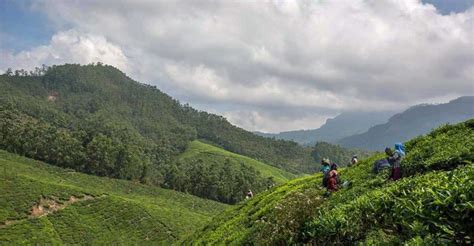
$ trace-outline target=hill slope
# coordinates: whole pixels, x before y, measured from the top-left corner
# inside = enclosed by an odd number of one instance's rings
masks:
[[[211,145],[195,140],[189,144],[185,152],[179,155],[172,168],[176,170],[169,173],[165,172],[164,180],[164,185],[168,187],[176,190],[189,192],[199,196],[232,204],[241,200],[249,188],[254,192],[260,192],[275,184],[281,184],[296,176],[295,175],[247,157],[233,153]]]
[[[0,76],[0,103],[11,107],[55,126],[69,129],[85,131],[89,138],[98,134],[109,135],[133,135],[135,141],[149,141],[148,145],[158,145],[160,155],[154,157],[157,162],[171,163],[171,159],[183,151],[189,142],[197,138],[209,141],[229,151],[264,161],[268,164],[296,173],[310,171],[312,160],[308,150],[290,141],[277,141],[259,136],[232,125],[223,117],[195,110],[187,105],[181,104],[155,87],[138,83],[114,67],[101,65],[67,65],[54,66],[39,76]],[[123,138],[115,137],[123,142]]]
[[[85,140],[80,137],[81,132],[58,128],[49,124],[13,110],[4,109],[0,105],[0,131],[2,137],[0,141],[0,147],[6,150],[49,162],[58,166],[70,168],[101,176],[110,176],[118,178],[132,179],[139,176],[141,182],[158,182],[161,186],[191,193],[199,196],[230,203],[234,203],[243,199],[246,190],[250,188],[258,192],[272,185],[274,181],[283,182],[294,175],[250,158],[235,154],[213,146],[202,143],[196,140],[190,143],[184,153],[177,157],[173,163],[159,163],[155,166],[149,160],[149,154],[160,154],[153,149],[140,149],[140,143],[129,139],[121,143],[113,138],[114,134],[109,138],[101,134],[95,137],[89,143],[84,144]],[[142,146],[146,148],[150,146]]]
[[[256,134],[266,137],[274,138],[276,139],[291,140],[303,145],[313,145],[317,142],[325,142],[334,143],[343,138],[347,137],[367,131],[372,126],[386,122],[388,118],[394,114],[394,112],[388,111],[386,112],[345,112],[331,119],[328,119],[321,127],[317,129],[303,130],[289,131],[277,133],[266,133],[256,132]]]
[[[390,118],[387,123],[378,125],[370,128],[367,132],[341,139],[337,143],[346,148],[358,148],[374,150],[382,150],[385,146],[390,145],[396,142],[401,142],[409,140],[409,139],[428,132],[434,128],[447,123],[454,124],[468,119],[474,117],[474,96],[466,96],[450,101],[449,103],[436,105],[421,105],[412,107],[405,111]]]
[[[176,160],[192,140],[201,139],[234,153],[245,155],[269,165],[297,174],[316,170],[317,166],[311,156],[311,149],[300,146],[294,142],[264,138],[232,125],[223,117],[198,111],[173,99],[154,87],[138,83],[111,66],[95,65],[68,65],[54,66],[43,74],[31,76],[0,76],[0,149],[12,152],[51,164],[95,175],[130,180],[167,187],[178,187],[164,182],[171,177],[184,176],[184,181],[189,173],[181,172],[175,168]],[[250,166],[258,162],[249,162],[244,171],[251,177],[258,177],[257,168]],[[232,177],[240,176],[242,170],[230,169]],[[264,187],[263,181],[257,180],[249,186]],[[245,187],[246,183],[235,183],[233,187],[225,187],[233,190],[236,186]],[[210,180],[216,177],[206,176],[195,182]],[[207,193],[193,190],[189,190],[200,196]],[[228,184],[226,180],[220,179],[219,183]],[[209,195],[208,198],[215,199],[216,195]]]
[[[355,166],[340,170],[341,180],[350,180],[352,185],[328,196],[321,186],[321,174],[293,180],[266,192],[227,211],[185,240],[184,243],[205,244],[274,244],[297,243],[324,244],[390,244],[397,245],[405,243],[418,245],[423,244],[433,245],[444,244],[473,244],[474,223],[473,219],[474,189],[474,119],[457,125],[442,127],[425,136],[414,139],[406,143],[407,154],[402,162],[403,178],[398,182],[387,181],[387,171],[376,175],[371,172],[373,162],[383,157],[383,154],[374,155]]]
[[[128,181],[103,178],[82,174],[69,169],[63,169],[5,152],[0,150],[0,242],[10,244],[132,244],[147,242],[161,243],[172,242],[188,234],[227,207],[226,205],[174,191],[139,184]]]
[[[192,160],[201,158],[206,159],[210,162],[223,162],[227,159],[231,160],[231,162],[250,166],[254,168],[261,173],[263,177],[268,178],[272,178],[276,183],[281,184],[291,179],[296,177],[296,175],[277,168],[273,167],[261,162],[248,157],[233,153],[217,147],[196,140],[191,142],[185,152],[180,155],[177,159],[177,162],[185,163]]]

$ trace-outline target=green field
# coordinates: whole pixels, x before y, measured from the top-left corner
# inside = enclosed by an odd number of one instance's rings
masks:
[[[388,170],[378,174],[371,173],[373,162],[385,156],[378,154],[362,161],[356,166],[339,170],[342,181],[350,181],[352,185],[330,195],[321,186],[321,174],[295,179],[257,196],[246,203],[242,203],[214,218],[212,222],[199,230],[183,242],[187,244],[264,244],[280,245],[289,244],[347,244],[426,245],[473,244],[474,236],[474,143],[474,119],[454,126],[443,126],[429,134],[406,142],[407,154],[402,163],[404,178],[395,182],[387,180]]]
[[[219,163],[223,163],[227,159],[229,159],[231,165],[245,165],[250,166],[256,169],[265,178],[272,177],[274,181],[278,184],[284,183],[290,179],[295,178],[296,175],[274,167],[264,163],[248,157],[233,153],[217,147],[195,140],[188,144],[186,151],[179,156],[178,159],[179,162],[185,163],[192,160],[201,159],[206,163],[210,165],[215,165]]]
[[[191,233],[194,229],[203,225],[209,221],[211,217],[219,213],[229,206],[216,202],[203,199],[182,193],[127,181],[87,175],[68,169],[63,169],[9,153],[4,151],[0,151],[0,244],[95,244],[99,243],[116,244],[129,244],[149,242],[152,244],[173,242]],[[41,203],[44,212],[32,215],[32,208]]]

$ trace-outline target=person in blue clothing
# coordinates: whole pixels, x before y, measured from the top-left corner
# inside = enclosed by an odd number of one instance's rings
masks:
[[[396,143],[395,146],[395,151],[402,155],[403,157],[405,154],[405,148],[403,144],[401,143]]]
[[[322,184],[325,188],[327,186],[328,174],[330,171],[330,160],[327,158],[323,158],[321,162],[321,165],[320,170],[323,174],[323,177]]]

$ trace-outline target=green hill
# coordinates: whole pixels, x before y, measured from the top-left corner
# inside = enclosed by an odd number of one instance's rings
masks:
[[[150,154],[160,154],[151,149],[140,149],[141,142],[127,139],[125,143],[115,139],[115,134],[111,134],[111,139],[102,134],[97,135],[84,146],[84,140],[80,136],[81,132],[56,127],[50,124],[14,110],[5,109],[0,106],[0,127],[2,135],[0,142],[0,147],[5,150],[41,160],[63,167],[71,168],[100,176],[110,176],[118,178],[135,180],[145,183],[157,183],[161,186],[187,192],[199,196],[228,203],[234,203],[242,200],[247,189],[251,188],[255,192],[259,192],[276,183],[281,183],[296,176],[280,169],[265,164],[256,160],[226,151],[220,148],[202,143],[196,140],[189,143],[185,152],[174,158],[172,163],[152,163],[148,158]]]
[[[138,83],[114,67],[100,64],[83,66],[70,64],[52,67],[41,73],[30,76],[9,76],[5,74],[0,76],[0,104],[10,106],[24,113],[58,127],[76,131],[83,131],[87,136],[86,141],[100,134],[127,146],[127,138],[137,142],[149,142],[141,145],[153,146],[160,154],[148,158],[160,163],[170,163],[174,157],[183,151],[189,142],[198,138],[206,140],[229,151],[247,156],[294,173],[308,172],[315,168],[308,149],[302,147],[291,141],[273,140],[259,136],[232,125],[224,117],[196,110],[188,105],[184,105],[152,86]]]
[[[178,156],[174,164],[170,166],[171,171],[166,170],[164,177],[164,186],[173,189],[186,192],[203,197],[232,204],[242,200],[248,189],[258,193],[276,184],[280,184],[295,176],[295,175],[247,157],[233,153],[211,145],[196,140],[188,144],[185,152]]]
[[[86,66],[66,64],[52,67],[41,73],[28,76],[0,75],[0,149],[55,165],[99,176],[138,181],[142,183],[185,190],[201,196],[226,202],[233,202],[237,198],[222,197],[203,190],[209,180],[215,180],[216,175],[205,177],[201,180],[195,179],[196,189],[189,190],[177,184],[176,176],[183,180],[193,179],[190,174],[176,168],[179,163],[175,161],[185,150],[190,142],[200,139],[231,152],[244,155],[277,168],[296,174],[314,171],[318,166],[311,155],[311,148],[304,148],[294,142],[264,138],[232,125],[223,117],[196,110],[173,99],[153,86],[138,83],[113,67],[99,64]],[[262,168],[246,165],[243,170],[229,169],[233,177],[242,176],[259,177],[257,170]],[[236,186],[243,187],[249,185],[260,190],[270,182],[249,178],[249,182],[239,182],[225,189],[232,189]],[[226,185],[228,180],[221,179],[216,181]],[[204,175],[213,173],[204,171]]]
[[[152,244],[173,242],[187,235],[210,220],[211,217],[219,213],[228,206],[215,202],[174,191],[141,184],[129,181],[92,176],[76,172],[71,169],[64,169],[15,155],[4,151],[0,151],[0,244],[134,244],[148,242]]]
[[[263,177],[268,178],[272,178],[278,184],[284,183],[290,179],[297,177],[296,175],[277,168],[273,167],[261,162],[248,157],[233,153],[222,149],[196,140],[196,141],[191,142],[185,152],[178,157],[177,161],[186,163],[195,159],[202,159],[214,163],[223,162],[228,158],[232,164],[235,163],[241,165],[247,165],[252,167],[259,171]]]
[[[183,243],[206,244],[268,244],[307,243],[320,245],[329,244],[381,244],[396,245],[405,244],[421,245],[472,244],[474,239],[474,141],[474,118],[466,122],[451,126],[443,126],[425,136],[419,137],[406,143],[407,154],[402,162],[403,178],[395,182],[387,180],[388,172],[377,174],[371,172],[374,161],[383,157],[383,154],[374,155],[355,166],[339,170],[341,179],[351,181],[352,185],[328,196],[322,187],[320,174],[293,180],[259,195],[228,210],[186,239]]]

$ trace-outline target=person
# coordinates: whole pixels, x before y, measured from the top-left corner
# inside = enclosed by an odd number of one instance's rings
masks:
[[[357,155],[353,155],[350,163],[352,164],[350,165],[354,165],[358,163],[358,160]]]
[[[246,199],[249,199],[253,197],[253,192],[249,189],[246,196]]]
[[[325,187],[327,186],[328,174],[330,170],[330,162],[328,158],[323,158],[321,162],[321,165],[320,170],[323,174],[322,184],[324,188]]]
[[[400,156],[404,156],[405,154],[405,148],[403,144],[401,143],[396,143],[395,146],[395,150],[400,154],[402,155]]]
[[[337,184],[341,183],[340,182],[339,177],[337,170],[338,165],[336,163],[332,163],[330,169],[329,174],[328,176],[330,177],[335,176]]]
[[[384,159],[377,160],[374,162],[373,167],[373,171],[376,175],[377,174],[383,169],[387,168],[391,168],[391,166],[388,160],[388,158],[382,158]]]
[[[328,173],[326,172],[330,171],[330,160],[327,158],[323,158],[321,162],[320,172],[321,171],[323,173]]]
[[[386,148],[385,151],[387,155],[387,159],[391,166],[391,170],[389,178],[395,181],[400,179],[401,177],[401,160],[402,158],[405,154],[404,146],[400,143],[396,143],[395,146],[395,151],[393,151],[389,148]]]
[[[327,183],[327,188],[329,192],[334,192],[338,190],[337,173],[337,171],[335,170],[331,170],[329,173],[329,178]]]

